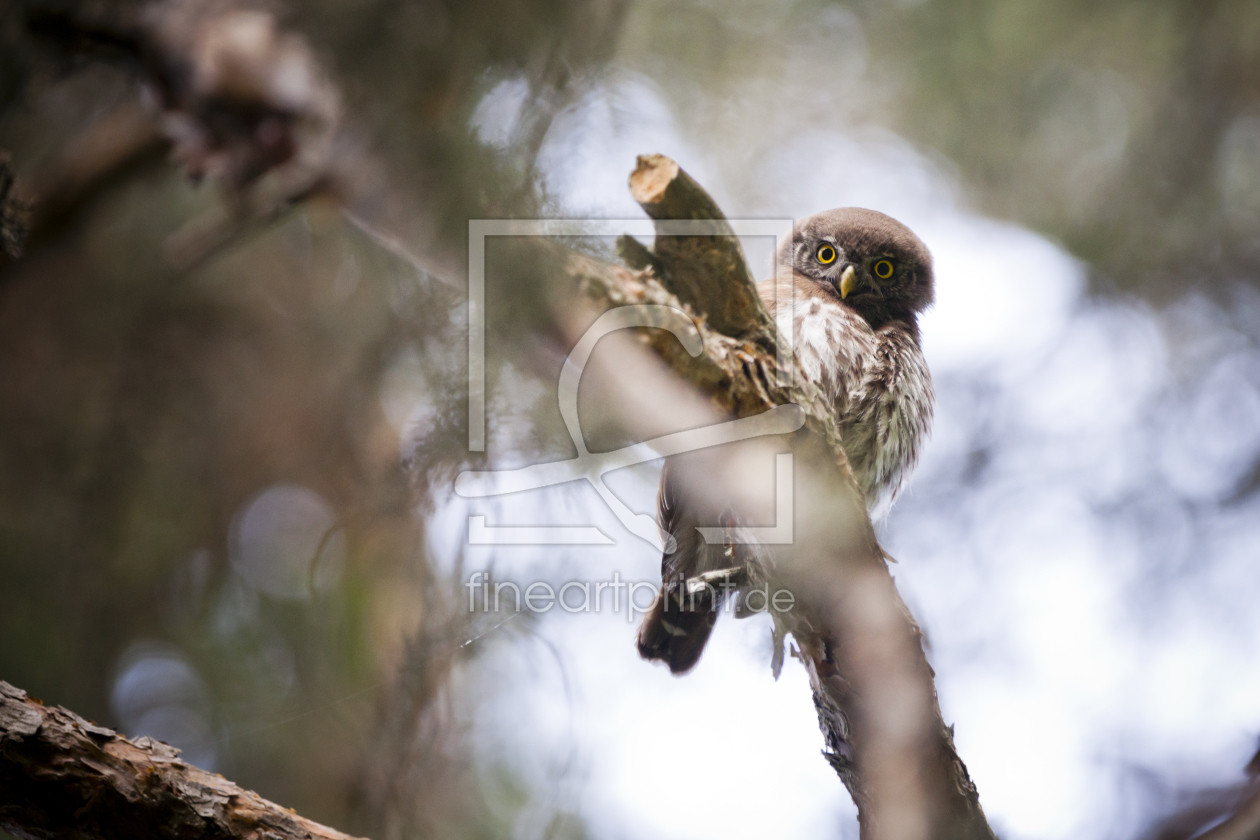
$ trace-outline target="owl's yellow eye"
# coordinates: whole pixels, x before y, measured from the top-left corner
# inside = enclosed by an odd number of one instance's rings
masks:
[[[873,271],[876,277],[880,279],[888,279],[894,274],[895,267],[892,261],[888,259],[880,259],[873,266]]]
[[[837,258],[837,252],[833,246],[826,244],[822,244],[818,249],[816,253],[816,257],[819,262],[824,265],[828,265],[834,262]]]

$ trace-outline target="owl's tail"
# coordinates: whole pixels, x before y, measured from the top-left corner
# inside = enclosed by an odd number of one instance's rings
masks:
[[[720,605],[712,590],[708,589],[689,596],[677,583],[663,585],[641,625],[637,644],[640,655],[645,659],[664,661],[675,675],[685,673],[696,665],[705,647],[717,618]]]

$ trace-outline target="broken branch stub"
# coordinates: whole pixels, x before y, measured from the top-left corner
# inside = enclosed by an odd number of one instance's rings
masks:
[[[740,244],[719,208],[705,190],[670,158],[655,154],[637,157],[637,167],[628,179],[632,196],[650,217],[656,221],[699,220],[716,222],[719,232],[713,235],[690,236],[662,235],[660,228],[651,255],[662,282],[678,299],[706,318],[714,330],[735,338],[753,338],[772,334],[773,324],[758,295],[755,279],[748,267]]]

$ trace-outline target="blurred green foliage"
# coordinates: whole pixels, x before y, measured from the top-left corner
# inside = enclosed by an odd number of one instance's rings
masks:
[[[986,213],[1018,220],[1062,240],[1071,252],[1093,264],[1101,285],[1164,298],[1190,283],[1207,285],[1255,276],[1260,267],[1260,137],[1260,6],[1247,0],[1074,2],[1067,0],[960,0],[911,4],[867,3],[873,68],[900,82],[892,126],[954,162]]]

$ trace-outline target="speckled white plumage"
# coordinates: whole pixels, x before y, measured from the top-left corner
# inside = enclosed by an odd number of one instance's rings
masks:
[[[761,285],[763,299],[773,314],[776,300],[793,300],[793,344],[804,376],[820,388],[832,403],[850,463],[865,495],[872,518],[885,516],[917,462],[933,416],[934,392],[928,367],[914,332],[903,322],[893,321],[876,330],[862,317],[842,303],[823,295],[808,278],[796,277],[791,292],[781,286],[776,295],[772,280]]]

